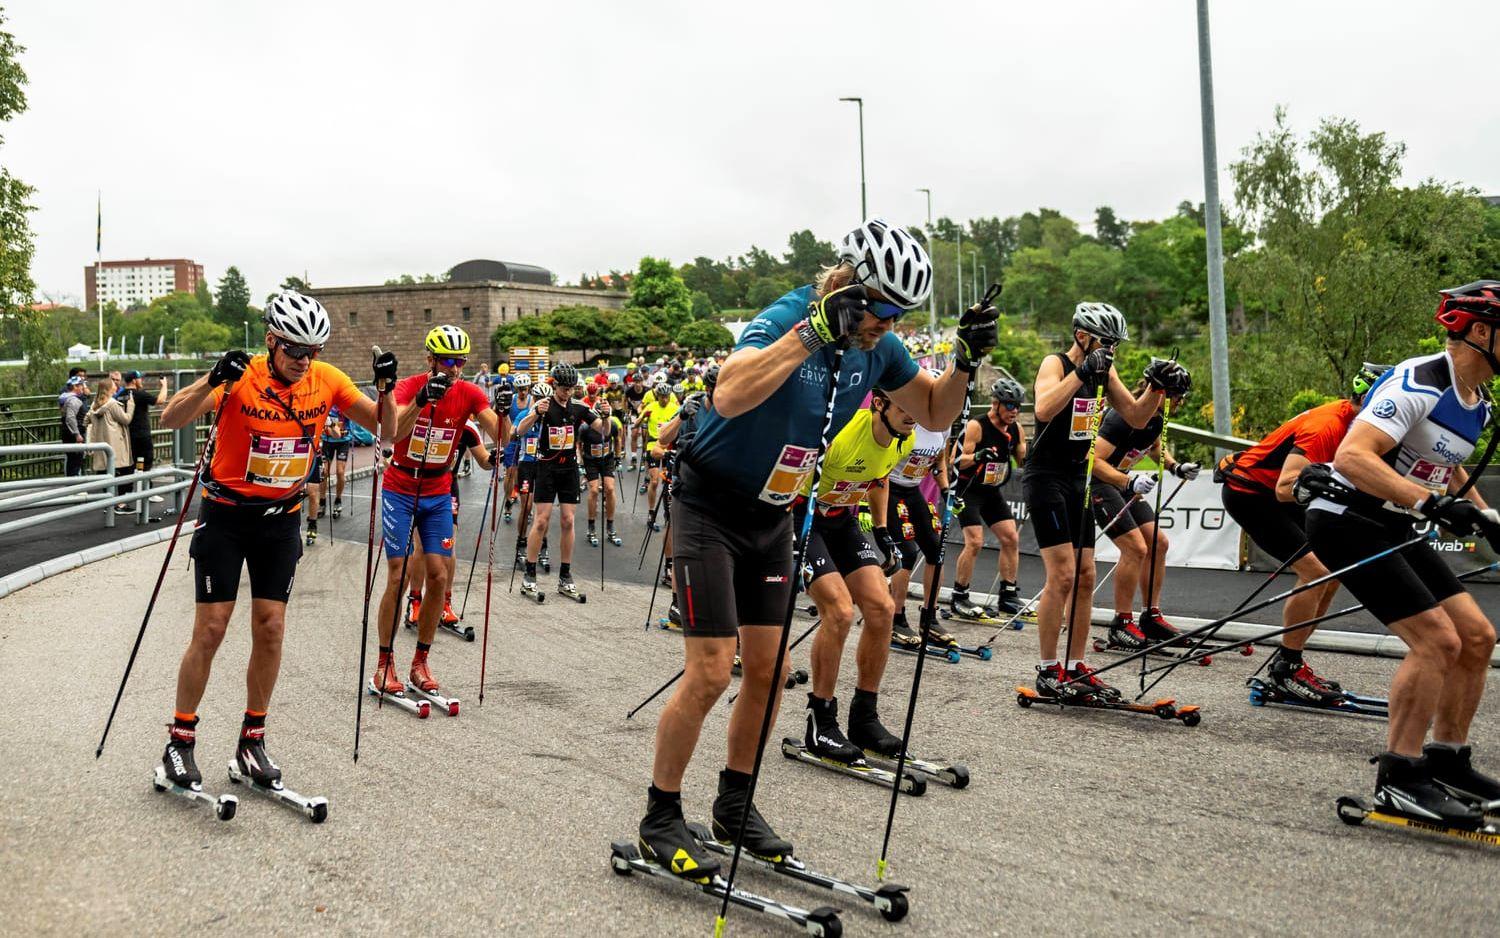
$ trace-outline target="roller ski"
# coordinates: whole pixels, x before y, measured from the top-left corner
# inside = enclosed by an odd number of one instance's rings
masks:
[[[420,619],[421,596],[417,594],[408,594],[406,613],[404,620],[404,625],[409,629],[417,627]]]
[[[658,617],[658,627],[664,630],[675,631],[682,631],[683,625],[680,607],[674,598],[670,605],[666,617]],[[738,674],[739,659],[736,655],[734,667],[736,669],[734,673]]]
[[[318,534],[316,520],[314,519],[308,519],[304,542],[306,546],[313,546],[317,539]]]
[[[784,687],[789,690],[801,685],[806,685],[810,679],[810,675],[806,669],[798,668],[789,672]],[[734,659],[731,671],[733,676],[737,677],[742,676],[742,665],[740,656],[737,654]]]
[[[504,504],[502,521],[507,525],[513,523],[513,510],[514,500],[508,498]]]
[[[1433,781],[1450,795],[1476,808],[1488,817],[1500,817],[1500,781],[1472,767],[1472,747],[1468,745],[1452,748],[1438,744],[1427,744],[1423,751],[1427,769]]]
[[[741,855],[756,866],[803,883],[852,897],[870,905],[888,921],[900,921],[909,913],[908,887],[892,884],[884,884],[873,890],[832,876],[814,871],[793,856],[785,856],[777,863],[744,851]],[[687,829],[702,848],[724,857],[732,856],[734,844],[717,841],[707,826],[691,822]]]
[[[522,575],[521,595],[541,605],[545,602],[546,595],[539,590],[536,582],[534,569],[529,569]],[[528,562],[528,568],[533,566]]]
[[[1192,705],[1179,707],[1173,698],[1162,698],[1148,704],[1126,701],[1116,690],[1094,676],[1092,670],[1085,665],[1076,671],[1063,671],[1059,665],[1045,670],[1039,669],[1036,687],[1016,686],[1017,702],[1024,710],[1037,703],[1056,706],[1060,709],[1069,707],[1130,712],[1156,716],[1164,720],[1180,720],[1184,726],[1191,727],[1201,723],[1201,708]],[[1068,681],[1083,678],[1085,683],[1071,685]]]
[[[305,816],[314,823],[321,824],[327,819],[329,802],[323,797],[308,797],[286,788],[283,784],[280,771],[265,753],[262,736],[248,737],[242,736],[234,759],[228,761],[228,776],[231,783],[245,786],[251,791]]]
[[[873,694],[866,698],[863,691],[857,691],[850,707],[848,721],[848,741],[862,751],[868,764],[892,773],[896,771],[902,747],[902,740],[886,728],[880,720],[875,706]],[[953,763],[920,759],[908,752],[903,768],[958,789],[967,787],[970,780],[968,767]]]
[[[403,691],[413,700],[424,701],[450,716],[459,716],[460,702],[457,698],[447,698],[440,693],[440,685],[432,675],[424,652],[418,651],[418,657],[413,660]]]
[[[617,547],[623,547],[623,540],[616,530],[612,526],[607,529],[606,538],[611,544]]]
[[[822,767],[888,788],[899,783],[893,770],[874,766],[866,759],[864,751],[844,736],[837,723],[837,699],[821,700],[809,692],[807,726],[804,740],[787,737],[782,741],[782,753],[786,758]],[[914,773],[903,773],[899,780],[902,793],[919,796],[925,793],[926,780]]]
[[[1453,779],[1463,776],[1472,788],[1477,781],[1496,787],[1496,781],[1474,771],[1468,763],[1467,745],[1456,751],[1428,745],[1421,760],[1386,752],[1372,759],[1378,767],[1374,798],[1367,800],[1345,796],[1336,800],[1339,819],[1349,825],[1360,825],[1366,820],[1500,847],[1500,830],[1492,823],[1485,823],[1485,809],[1468,799],[1456,795],[1449,786]]]
[[[1184,637],[1180,631],[1166,621],[1157,607],[1150,607],[1142,612],[1139,622],[1139,629],[1153,643],[1167,643],[1173,647],[1191,648],[1200,645],[1196,637]],[[1213,653],[1223,649],[1223,644],[1203,643],[1198,649],[1198,653],[1208,652]],[[1247,644],[1234,649],[1238,654],[1249,657],[1254,654],[1253,646]]]
[[[538,563],[544,573],[551,573],[551,568],[550,558],[547,546],[544,542],[539,555]]]
[[[957,649],[930,643],[923,649],[919,635],[908,627],[902,632],[898,626],[892,629],[891,649],[915,656],[924,651],[928,656],[946,660],[952,664],[958,664],[962,656]]]
[[[193,756],[197,720],[190,726],[172,724],[169,729],[170,737],[161,762],[154,769],[152,785],[156,791],[171,793],[191,803],[211,806],[218,820],[227,821],[235,817],[239,800],[233,795],[214,796],[203,789],[201,774],[197,767]]]
[[[600,541],[595,530],[593,528],[589,528],[587,535],[587,540],[591,548],[598,548],[600,545]]]
[[[587,602],[587,596],[580,591],[571,576],[560,576],[557,588],[557,592],[561,595],[578,603],[582,604]]]
[[[727,897],[732,904],[790,922],[809,935],[825,938],[841,938],[842,924],[837,909],[822,907],[809,911],[749,892],[738,887],[730,888],[720,875],[692,876],[677,872],[653,858],[647,859],[638,845],[617,841],[611,844],[611,868],[619,876],[630,876],[636,873],[651,875],[707,895],[717,902]]]
[[[1368,717],[1376,719],[1388,719],[1388,701],[1384,698],[1363,696],[1344,691],[1322,703],[1312,701],[1290,693],[1274,682],[1252,677],[1245,682],[1249,690],[1249,702],[1255,707],[1281,706],[1318,712]]]
[[[388,703],[413,714],[421,719],[427,719],[430,714],[430,705],[428,701],[415,699],[406,695],[406,684],[395,677],[394,664],[389,652],[382,653],[375,672],[366,686],[367,693],[378,698],[382,703]]]
[[[331,517],[337,519],[341,517],[343,508],[341,499],[335,498],[331,511]]]

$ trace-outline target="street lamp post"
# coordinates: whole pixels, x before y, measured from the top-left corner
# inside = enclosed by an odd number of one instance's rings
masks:
[[[1205,219],[1210,331],[1211,367],[1215,434],[1228,435],[1232,428],[1227,333],[1223,271],[1221,228],[1211,56],[1207,0],[1197,0],[1201,125],[1205,191]],[[1220,447],[1216,456],[1221,459],[1225,451]]]
[[[935,252],[933,248],[934,237],[932,225],[931,202],[931,188],[919,188],[915,191],[924,193],[926,197],[927,215],[926,232],[928,240],[928,247],[930,258],[935,258]],[[935,335],[937,331],[937,321],[935,309],[935,301],[936,291],[934,288],[929,295],[929,331]]]
[[[863,126],[863,97],[840,97],[840,102],[853,102],[857,104],[859,115],[860,182],[861,198],[861,214],[860,219],[861,223],[868,218],[866,195],[864,145]]]
[[[962,260],[962,226],[956,226],[957,238],[955,254],[956,260],[956,288],[955,299],[957,306],[956,314],[961,316],[963,309],[963,300],[962,293],[963,283]]]
[[[180,356],[180,347],[178,334],[180,330],[180,327],[174,327],[174,358]]]
[[[249,351],[248,328],[248,320],[242,320],[242,324],[244,332],[243,348],[247,352]]]

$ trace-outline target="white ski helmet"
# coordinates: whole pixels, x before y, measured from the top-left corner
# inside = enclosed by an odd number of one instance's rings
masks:
[[[293,291],[284,291],[271,298],[262,317],[268,332],[295,344],[314,346],[323,346],[330,336],[331,326],[329,317],[323,306],[315,299]]]
[[[512,379],[513,388],[517,391],[525,391],[531,388],[532,384],[532,379],[528,372],[521,371],[516,373]]]
[[[890,225],[881,218],[872,218],[845,236],[838,250],[839,261],[851,264],[855,271],[854,281],[881,293],[894,304],[906,310],[917,308],[929,297],[932,285],[932,267],[927,253],[921,244],[902,228]]]
[[[1122,342],[1128,340],[1128,329],[1125,318],[1122,313],[1110,304],[1102,303],[1080,302],[1076,306],[1072,324],[1073,330],[1081,330],[1105,341]]]

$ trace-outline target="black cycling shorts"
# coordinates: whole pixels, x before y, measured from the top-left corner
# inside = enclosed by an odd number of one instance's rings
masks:
[[[534,460],[517,462],[517,485],[518,491],[529,493],[534,490],[537,477],[538,462]]]
[[[583,464],[586,481],[590,482],[603,478],[614,478],[616,474],[617,460],[612,456],[597,460],[584,459]]]
[[[1099,531],[1114,540],[1137,529],[1143,525],[1154,523],[1156,519],[1152,506],[1147,504],[1144,496],[1132,499],[1132,494],[1123,489],[1096,481],[1092,489],[1094,519]]]
[[[819,516],[812,524],[806,556],[806,563],[810,573],[809,582],[830,574],[848,576],[864,566],[880,566],[883,558],[866,537],[859,526],[857,515],[850,510],[836,516]]]
[[[792,521],[790,513],[759,506],[740,512],[704,509],[697,501],[675,505],[672,534],[676,591],[687,637],[734,637],[740,626],[781,626],[791,597],[793,564]]]
[[[352,445],[351,441],[335,442],[324,440],[322,444],[322,454],[324,459],[328,461],[349,462]]]
[[[1221,500],[1227,512],[1256,546],[1279,562],[1285,562],[1307,546],[1306,510],[1294,502],[1283,502],[1270,495],[1245,493],[1224,483],[1221,487]]]
[[[538,465],[534,490],[534,504],[552,504],[554,500],[566,505],[577,505],[580,500],[580,481],[576,464],[559,465],[548,463]]]
[[[1014,521],[1014,516],[1010,507],[999,488],[987,486],[975,485],[962,493],[963,506],[959,513],[960,527],[982,526],[988,528],[1004,521]]]
[[[1442,601],[1465,590],[1445,560],[1423,540],[1396,552],[1364,564],[1339,576],[1339,582],[1377,618],[1387,625],[1437,607]],[[1314,554],[1332,572],[1411,539],[1415,533],[1411,520],[1393,515],[1390,522],[1372,520],[1347,512],[1340,514],[1317,509],[1307,512],[1307,532]]]
[[[893,484],[888,486],[887,526],[896,540],[902,556],[902,567],[909,571],[914,569],[919,558],[924,556],[929,566],[937,564],[940,551],[939,532],[940,519],[917,485],[903,488]]]
[[[1068,543],[1075,547],[1092,548],[1094,544],[1095,528],[1092,511],[1085,511],[1085,481],[1081,472],[1077,475],[1040,472],[1032,468],[1023,475],[1023,491],[1033,529],[1039,548],[1043,549]]]
[[[323,470],[324,458],[321,453],[314,457],[311,471],[306,480],[307,485],[318,485],[322,483],[323,479]]]
[[[201,504],[188,551],[193,559],[196,603],[232,602],[236,600],[242,568],[248,567],[252,598],[289,602],[296,567],[303,550],[299,527],[300,512],[277,511],[267,515],[267,509],[236,506],[205,500]]]

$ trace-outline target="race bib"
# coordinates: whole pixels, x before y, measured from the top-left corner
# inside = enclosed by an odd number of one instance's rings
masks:
[[[861,481],[839,480],[832,485],[830,489],[819,497],[819,508],[823,510],[858,506],[864,499],[869,488],[872,483],[868,481]]]
[[[1100,402],[1094,398],[1074,398],[1072,402],[1072,409],[1069,439],[1074,440],[1084,440],[1091,439],[1097,426],[1098,406]]]
[[[921,454],[913,453],[904,461],[898,470],[899,477],[910,482],[919,482],[926,477],[936,459],[936,454]]]
[[[803,483],[811,473],[816,463],[817,453],[815,449],[788,444],[783,447],[759,495],[759,499],[773,505],[784,506],[790,503],[801,488]]]
[[[1135,449],[1129,449],[1122,458],[1118,468],[1123,470],[1128,469],[1135,464],[1146,455],[1147,450]]]
[[[589,457],[595,459],[601,459],[608,455],[610,447],[608,443],[595,443],[589,445]]]
[[[247,456],[247,463],[244,477],[246,481],[274,488],[293,488],[303,483],[310,471],[311,447],[310,441],[300,437],[279,438],[253,436]]]
[[[1005,480],[1005,469],[1008,468],[1008,464],[997,462],[986,462],[984,466],[981,478],[981,484],[985,486],[1000,486]]]
[[[525,454],[529,456],[535,456],[537,452],[538,437],[533,436],[525,438]]]
[[[414,428],[408,444],[407,455],[412,461],[438,465],[445,465],[449,459],[459,432],[456,428],[435,427],[420,417]]]
[[[1410,478],[1437,494],[1446,492],[1452,478],[1453,467],[1446,464],[1436,464],[1422,459],[1418,459],[1408,474]]]
[[[559,451],[571,449],[574,445],[574,428],[572,424],[558,426],[551,426],[547,427],[549,445],[549,449],[553,451]]]

